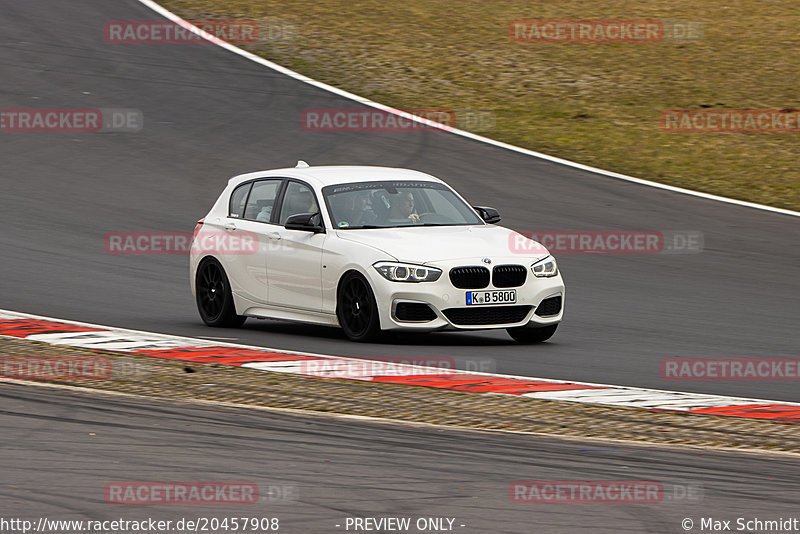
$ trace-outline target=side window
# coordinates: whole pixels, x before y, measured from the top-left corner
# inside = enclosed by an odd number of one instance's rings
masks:
[[[286,190],[280,214],[279,224],[284,225],[290,216],[301,213],[315,213],[319,212],[318,206],[312,190],[306,185],[296,182],[290,182]]]
[[[240,218],[243,216],[245,208],[245,203],[247,199],[247,194],[248,194],[253,183],[247,183],[236,188],[230,197],[229,210],[229,217]]]
[[[244,219],[266,222],[270,222],[278,190],[282,180],[268,180],[258,181],[253,184],[251,192],[248,199],[244,215]]]

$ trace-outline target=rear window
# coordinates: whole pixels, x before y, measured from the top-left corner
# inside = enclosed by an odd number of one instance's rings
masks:
[[[240,186],[235,189],[231,196],[229,206],[229,217],[239,218],[243,217],[248,193],[249,193],[252,183],[248,183]]]
[[[274,207],[278,191],[282,180],[281,179],[271,180],[258,181],[253,184],[246,206],[244,214],[244,219],[266,222],[271,222]]]

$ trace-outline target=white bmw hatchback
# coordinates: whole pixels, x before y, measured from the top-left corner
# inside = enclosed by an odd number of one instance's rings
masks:
[[[551,338],[563,316],[565,288],[555,260],[542,246],[509,229],[495,225],[501,220],[496,209],[472,206],[440,179],[414,170],[361,166],[310,166],[300,161],[297,167],[251,173],[232,178],[208,214],[196,225],[190,256],[190,281],[201,318],[208,326],[240,326],[248,317],[280,319],[339,326],[352,341],[374,339],[384,330],[414,331],[504,329],[518,342],[535,343]]]

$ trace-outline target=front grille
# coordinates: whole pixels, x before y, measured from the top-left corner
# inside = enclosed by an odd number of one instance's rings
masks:
[[[544,317],[557,315],[560,313],[562,306],[562,296],[558,296],[550,297],[543,300],[540,304],[535,313],[538,316]]]
[[[479,325],[510,324],[517,323],[524,320],[532,307],[527,305],[517,305],[513,306],[489,306],[469,308],[451,308],[442,311],[453,324],[460,325]]]
[[[423,303],[401,302],[396,304],[395,317],[398,321],[409,322],[427,322],[436,319],[437,315],[427,304]]]
[[[521,265],[498,265],[493,270],[493,286],[500,288],[508,288],[521,286],[525,283],[527,275],[527,269]]]
[[[490,273],[487,268],[480,266],[470,266],[468,267],[458,267],[451,269],[449,274],[451,282],[454,287],[462,289],[481,289],[489,286],[490,277]]]

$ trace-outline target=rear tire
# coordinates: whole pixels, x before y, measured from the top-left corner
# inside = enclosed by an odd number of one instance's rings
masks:
[[[525,344],[532,344],[544,342],[550,338],[557,330],[558,324],[541,327],[524,326],[511,328],[507,329],[508,334],[517,342]]]
[[[195,277],[195,289],[197,306],[201,317],[206,325],[214,327],[228,327],[232,328],[239,327],[246,321],[246,317],[238,315],[236,313],[229,281],[221,264],[213,258],[204,260],[198,267]]]
[[[378,310],[373,291],[365,278],[358,273],[352,272],[344,276],[339,286],[337,297],[337,317],[346,336],[352,341],[361,342],[374,340],[380,332],[380,323]]]

